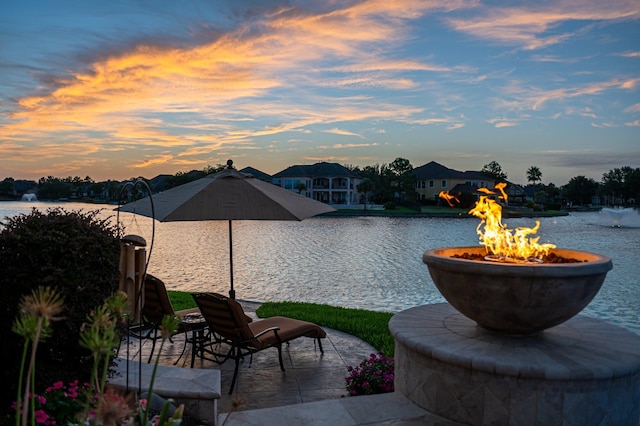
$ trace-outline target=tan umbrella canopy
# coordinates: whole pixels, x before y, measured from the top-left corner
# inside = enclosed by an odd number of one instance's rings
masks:
[[[153,196],[153,204],[148,197],[120,206],[118,211],[138,214],[156,219],[162,222],[183,221],[228,220],[229,224],[230,274],[230,297],[235,298],[233,279],[233,259],[232,220],[293,220],[298,221],[320,214],[335,211],[333,207],[300,195],[272,184],[257,179],[250,175],[241,173],[232,167],[233,162],[229,159],[227,168],[218,173],[212,174],[197,180],[168,190]]]

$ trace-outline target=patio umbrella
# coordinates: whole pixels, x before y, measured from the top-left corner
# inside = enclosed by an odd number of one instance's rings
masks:
[[[153,196],[153,208],[148,197],[120,206],[118,211],[138,214],[156,219],[161,222],[182,221],[228,220],[229,226],[230,276],[230,297],[235,298],[233,278],[233,253],[232,220],[292,220],[299,221],[319,214],[335,211],[333,207],[300,195],[267,182],[254,178],[250,175],[239,172],[232,167],[233,162],[229,160],[226,169],[219,172],[157,194]]]

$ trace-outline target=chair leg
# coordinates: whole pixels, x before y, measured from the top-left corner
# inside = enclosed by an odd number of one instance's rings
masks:
[[[184,355],[186,351],[187,346],[189,342],[188,331],[184,332],[184,344],[180,355],[176,360],[173,365],[177,365]],[[192,353],[192,357],[191,368],[193,368],[194,361],[193,352]],[[170,342],[172,342],[173,344],[173,342],[170,338]]]
[[[151,363],[155,349],[155,347],[157,336],[158,331],[157,328],[154,328],[153,336],[152,341],[152,346],[148,361],[148,363]],[[142,349],[141,347],[140,350]]]
[[[235,367],[234,374],[232,380],[231,386],[229,391],[229,395],[231,395],[233,391],[237,377],[239,369],[239,365],[241,354],[240,350],[238,348],[234,348],[232,349],[236,351],[235,356]]]
[[[282,345],[280,344],[277,345],[279,361],[280,365],[282,371],[285,371],[284,364],[283,366],[282,351]]]

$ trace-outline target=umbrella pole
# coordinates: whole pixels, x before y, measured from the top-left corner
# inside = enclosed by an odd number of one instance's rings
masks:
[[[229,223],[229,242],[230,264],[230,288],[229,295],[231,299],[235,299],[235,294],[233,278],[233,254],[232,231],[232,221],[230,218]]]

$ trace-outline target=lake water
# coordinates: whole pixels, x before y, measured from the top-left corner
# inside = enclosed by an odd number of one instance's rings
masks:
[[[397,312],[415,306],[431,303],[444,302],[421,259],[424,250],[441,247],[478,245],[475,227],[479,221],[472,217],[459,219],[366,217],[317,217],[298,222],[233,221],[234,284],[237,298],[258,301],[279,301],[286,300],[322,303],[338,306]],[[633,210],[627,227],[612,227],[612,218],[603,212],[573,213],[568,216],[540,219],[539,242],[551,242],[559,247],[593,252],[611,257],[614,267],[608,274],[600,292],[582,313],[615,323],[640,334],[640,216]],[[155,236],[148,272],[164,280],[169,289],[188,291],[216,291],[227,295],[229,288],[229,256],[228,221],[155,223]],[[140,235],[151,241],[152,223],[151,219],[123,213],[120,218],[128,233]],[[33,206],[41,210],[58,205],[40,202],[0,202],[0,218],[30,211]],[[59,204],[68,210],[103,208],[102,215],[116,217],[113,207],[75,203]],[[535,218],[505,219],[509,228],[534,226]]]

